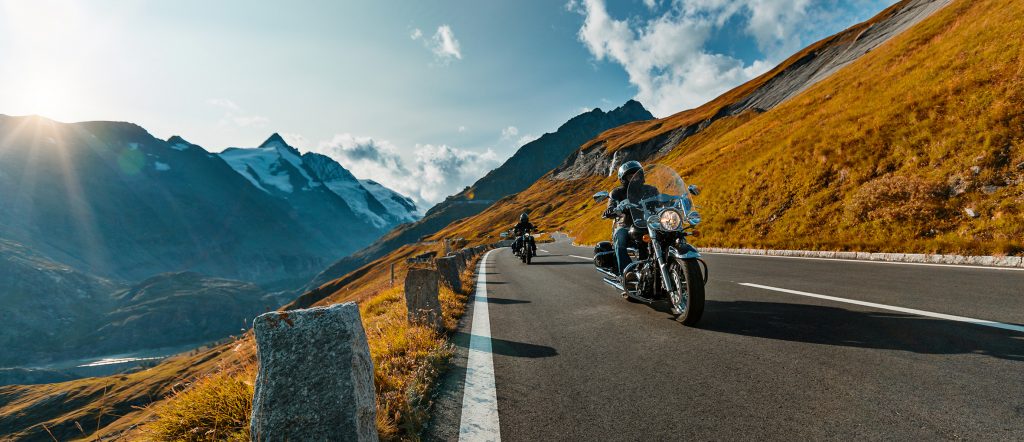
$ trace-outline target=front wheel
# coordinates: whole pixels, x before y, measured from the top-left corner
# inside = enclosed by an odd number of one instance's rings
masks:
[[[705,301],[705,286],[699,263],[696,259],[683,259],[673,258],[670,264],[670,272],[676,287],[675,293],[671,294],[672,311],[677,321],[689,326],[695,325],[700,320],[703,313]]]

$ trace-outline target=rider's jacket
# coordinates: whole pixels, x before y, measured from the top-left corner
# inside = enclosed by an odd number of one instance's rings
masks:
[[[623,227],[627,228],[632,226],[633,220],[631,213],[626,210],[623,214],[615,210],[620,202],[627,199],[627,190],[626,186],[619,186],[611,191],[609,196],[608,205],[602,216],[605,218],[610,218],[615,220],[615,228]],[[630,195],[630,202],[637,203],[642,199],[658,195],[659,191],[653,186],[644,183],[639,191],[634,190],[633,195]]]
[[[527,221],[528,222],[522,222],[517,223],[513,228],[513,232],[516,237],[532,232],[536,227],[531,223]]]

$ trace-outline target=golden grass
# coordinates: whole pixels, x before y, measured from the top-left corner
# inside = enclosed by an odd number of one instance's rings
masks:
[[[416,440],[429,417],[430,393],[453,352],[447,333],[407,322],[402,284],[390,285],[389,273],[375,272],[376,278],[363,281],[369,285],[362,289],[346,290],[342,293],[362,297],[360,311],[373,362],[377,407],[377,428],[382,440]],[[245,358],[248,363],[215,373],[194,382],[190,388],[180,392],[154,408],[156,419],[144,427],[144,434],[152,440],[206,441],[211,440],[246,440],[257,364],[254,351]],[[455,331],[474,282],[472,266],[463,275],[463,290],[459,293],[442,284],[439,294],[445,331]],[[397,272],[404,278],[407,268],[403,265]]]
[[[251,411],[257,365],[255,355],[254,344],[250,336],[238,345],[245,350],[244,363],[223,369],[197,380],[189,387],[177,392],[154,410],[156,418],[145,427],[140,438],[157,441],[186,441],[190,442],[249,441],[249,416]]]
[[[13,439],[49,438],[48,431],[61,440],[81,438],[93,440],[98,436],[110,439],[132,439],[136,437],[134,430],[139,424],[152,418],[152,410],[141,405],[161,400],[187,385],[190,381],[235,365],[243,358],[233,350],[234,344],[225,344],[170,358],[152,368],[128,374],[81,379],[62,383],[35,385],[14,385],[0,387],[0,394],[8,400],[0,407],[0,415],[9,417],[7,424],[17,427],[17,422],[23,422],[26,428],[6,435]],[[52,398],[61,398],[58,403]]]

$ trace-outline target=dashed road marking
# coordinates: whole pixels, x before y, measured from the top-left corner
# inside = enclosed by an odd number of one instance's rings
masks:
[[[910,314],[978,325],[1020,332],[1024,332],[1024,326],[980,319],[945,314],[869,302],[812,293],[757,284],[751,283],[740,283],[740,285],[774,291],[844,303],[852,304],[887,310]]]
[[[747,257],[774,258],[811,260],[849,262],[856,263],[881,264],[898,265],[921,266],[961,268],[984,270],[1024,271],[1024,268],[974,265],[931,263],[902,262],[894,261],[881,261],[841,258],[810,257],[802,256],[761,255],[755,254],[716,252],[704,252],[705,255],[721,255]]]

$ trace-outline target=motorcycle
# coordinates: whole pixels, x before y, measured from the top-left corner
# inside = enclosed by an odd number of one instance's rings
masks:
[[[627,299],[650,304],[660,301],[667,301],[676,320],[686,325],[695,325],[703,315],[708,270],[700,254],[688,241],[688,237],[698,235],[694,228],[702,221],[689,196],[699,196],[699,187],[692,185],[688,187],[673,169],[665,165],[655,164],[644,168],[644,179],[628,183],[627,198],[619,203],[615,210],[620,213],[628,211],[632,215],[633,225],[629,227],[629,239],[637,246],[629,249],[634,260],[623,270],[621,279],[617,273],[617,263],[612,243],[607,241],[598,243],[595,247],[594,263],[596,270],[604,275],[604,282],[620,290]],[[609,193],[602,191],[594,195],[594,201],[601,202],[609,198]]]
[[[520,258],[523,263],[530,264],[533,256],[535,256],[535,250],[531,247],[529,242],[532,237],[528,232],[515,239],[515,246],[513,249],[514,254]]]

